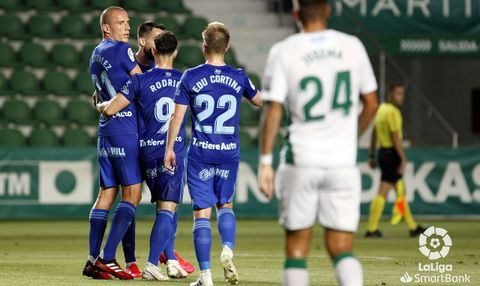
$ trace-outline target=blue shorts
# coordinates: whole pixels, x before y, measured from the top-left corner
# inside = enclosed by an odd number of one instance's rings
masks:
[[[169,172],[164,166],[163,158],[159,158],[159,159],[147,161],[141,163],[142,174],[151,193],[151,202],[153,203],[158,200],[175,202],[177,204],[181,202],[183,197],[184,183],[184,158],[177,158],[177,165],[173,172]]]
[[[232,201],[236,184],[239,162],[234,162],[227,164],[222,164],[204,163],[192,160],[188,160],[187,167],[187,179],[189,191],[192,201],[192,206],[194,210],[209,208],[219,204],[221,205]]]
[[[98,160],[100,169],[100,186],[106,188],[115,187],[119,185],[126,186],[137,184],[142,182],[139,163],[139,154],[138,139],[136,134],[131,134],[129,135],[123,135],[99,137],[97,143]]]

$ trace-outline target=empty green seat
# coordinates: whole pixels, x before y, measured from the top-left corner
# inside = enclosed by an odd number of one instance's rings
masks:
[[[71,123],[86,124],[90,124],[92,125],[98,123],[98,114],[91,103],[86,101],[74,100],[69,102],[66,108],[66,112],[67,120]]]
[[[39,123],[43,123],[48,125],[59,124],[63,124],[63,111],[58,102],[54,101],[46,100],[41,100],[36,103],[34,110],[34,116],[35,120]]]
[[[26,65],[30,65],[36,67],[45,67],[50,65],[48,54],[44,47],[38,44],[34,43],[24,43],[22,47],[20,48],[19,53],[19,58],[21,63]]]
[[[33,129],[30,135],[29,140],[31,146],[36,147],[47,147],[58,146],[59,144],[59,139],[58,137],[53,130],[49,129]]]
[[[8,85],[8,81],[1,72],[0,74],[0,96],[11,95],[12,93]]]
[[[57,5],[56,4],[54,0],[26,0],[26,4],[29,8],[33,8],[37,10],[43,10],[56,11],[60,9],[61,8]]]
[[[239,120],[240,120],[240,124],[246,126],[258,126],[259,124],[260,114],[259,110],[255,109],[249,103],[245,102],[241,104]]]
[[[96,8],[97,9],[103,10],[111,6],[119,6],[120,2],[119,0],[91,0],[90,2],[92,7]]]
[[[5,67],[13,67],[18,66],[16,53],[11,46],[5,43],[0,43],[0,66]]]
[[[100,25],[100,17],[98,16],[93,16],[88,25],[88,30],[91,36],[99,38],[102,37],[102,31]]]
[[[50,71],[45,76],[43,81],[44,91],[57,95],[71,95],[75,94],[74,89],[73,91],[72,83],[68,75],[62,72]]]
[[[60,33],[64,36],[76,39],[81,39],[90,38],[92,37],[88,33],[86,24],[82,17],[78,15],[65,15],[61,20],[59,24]]]
[[[182,0],[156,0],[158,1],[154,1],[157,9],[166,11],[172,13],[190,13],[190,10],[185,7]]]
[[[88,0],[63,0],[59,1],[59,3],[62,8],[66,10],[74,12],[89,11],[90,9],[88,5]]]
[[[23,135],[19,130],[13,129],[0,129],[0,146],[5,147],[17,147],[24,146],[25,144],[25,139]]]
[[[262,86],[261,85],[261,80],[259,76],[257,74],[253,73],[249,73],[247,74],[250,80],[255,86],[258,90],[261,90]]]
[[[56,25],[50,16],[46,15],[33,15],[29,20],[27,27],[30,35],[39,37],[44,38],[59,38],[60,36],[56,29]]]
[[[225,55],[225,61],[226,63],[235,67],[238,67],[239,65],[239,64],[236,58],[235,52],[231,46],[230,48]]]
[[[152,12],[154,8],[153,7],[152,2],[149,0],[136,0],[132,1],[130,0],[126,0],[124,1],[123,2],[124,8],[128,11],[133,10],[131,11],[144,12]]]
[[[85,44],[81,50],[80,55],[80,63],[85,67],[89,67],[90,60],[92,55],[93,51],[97,45],[98,44]]]
[[[16,71],[10,79],[10,85],[13,92],[19,93],[25,95],[40,95],[44,93],[40,89],[39,84],[36,78],[32,73],[25,71]]]
[[[184,46],[180,46],[178,54],[178,63],[188,67],[189,68],[196,66],[205,62],[205,59],[202,50],[198,46],[190,45],[182,45]]]
[[[25,27],[24,25],[19,18],[13,15],[0,15],[0,36],[4,36],[10,39],[20,40],[25,39],[29,37],[25,32]]]
[[[164,16],[162,17],[158,17],[155,19],[155,23],[162,24],[166,26],[167,28],[167,30],[174,32],[177,36],[178,38],[178,34],[181,33],[181,26],[174,16]]]
[[[91,77],[89,73],[90,72],[79,72],[75,80],[75,89],[76,89],[78,93],[83,94],[89,96],[91,96],[94,90],[94,88]]]
[[[202,40],[202,33],[208,25],[208,21],[205,19],[206,18],[193,16],[194,17],[188,17],[184,23],[182,29],[182,33],[186,35],[190,38],[196,39],[197,40]]]
[[[247,132],[240,130],[239,133],[239,137],[240,147],[243,148],[250,148],[255,147],[255,142]]]
[[[89,136],[87,132],[82,129],[78,128],[80,129],[67,129],[63,135],[63,145],[67,147],[86,147],[91,146],[93,142],[91,137]]]
[[[129,16],[130,33],[131,37],[135,37],[136,39],[137,30],[140,25],[146,21],[141,17],[137,16]]]
[[[0,8],[7,10],[25,10],[26,8],[23,2],[23,0],[4,0],[0,1]]]
[[[9,122],[18,123],[16,124],[28,123],[31,119],[31,112],[30,108],[26,102],[21,100],[9,100],[4,103],[3,108],[3,117],[4,121]]]
[[[58,44],[53,47],[53,48],[51,52],[51,57],[56,66],[57,65],[58,65],[66,67],[75,67],[79,65],[79,55],[77,51],[72,45],[64,44]]]

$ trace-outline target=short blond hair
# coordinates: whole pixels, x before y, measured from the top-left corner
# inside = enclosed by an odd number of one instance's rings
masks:
[[[209,23],[205,30],[202,33],[203,40],[205,45],[208,49],[208,53],[219,54],[224,54],[228,47],[230,39],[230,33],[228,28],[225,24],[218,22]]]

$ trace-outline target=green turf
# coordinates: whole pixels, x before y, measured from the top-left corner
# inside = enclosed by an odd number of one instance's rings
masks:
[[[81,272],[88,253],[88,223],[83,221],[2,221],[0,225],[0,285],[141,285],[138,283],[152,283],[139,280],[131,281],[95,281],[82,276]],[[355,252],[362,262],[365,272],[365,285],[402,285],[398,279],[406,270],[411,274],[417,273],[418,263],[429,262],[418,250],[418,240],[409,238],[404,225],[393,227],[385,223],[380,225],[387,238],[366,240],[362,236],[366,226],[362,222],[355,246]],[[263,221],[243,220],[238,223],[237,247],[234,260],[240,273],[240,285],[280,285],[283,260],[283,230],[273,221]],[[472,285],[480,285],[480,229],[478,221],[431,221],[426,223],[447,229],[453,241],[453,246],[448,256],[439,262],[453,264],[452,274],[471,274]],[[326,255],[322,240],[322,230],[317,227],[308,266],[310,270],[311,285],[336,285],[332,266]],[[195,261],[191,233],[192,221],[184,220],[179,223],[176,249],[188,260]],[[137,259],[141,268],[146,261],[148,250],[148,238],[152,222],[143,220],[137,222]],[[215,224],[212,224],[214,238],[212,250],[212,268],[215,285],[224,285],[218,259],[220,248]],[[190,278],[162,283],[160,285],[186,285],[197,277],[197,272]],[[119,248],[119,262],[123,262],[123,255]]]

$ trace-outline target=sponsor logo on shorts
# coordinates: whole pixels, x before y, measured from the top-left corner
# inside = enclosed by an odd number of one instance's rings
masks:
[[[126,155],[125,149],[122,147],[110,147],[106,148],[102,147],[98,152],[98,156],[101,158],[110,157],[125,157]]]
[[[230,170],[218,169],[216,169],[213,167],[209,168],[202,169],[199,173],[199,178],[204,181],[205,181],[216,176],[217,176],[223,179],[227,179],[229,175]]]
[[[158,172],[157,168],[152,168],[154,169],[146,169],[145,171],[145,175],[147,179],[153,179],[157,177],[158,173]]]

